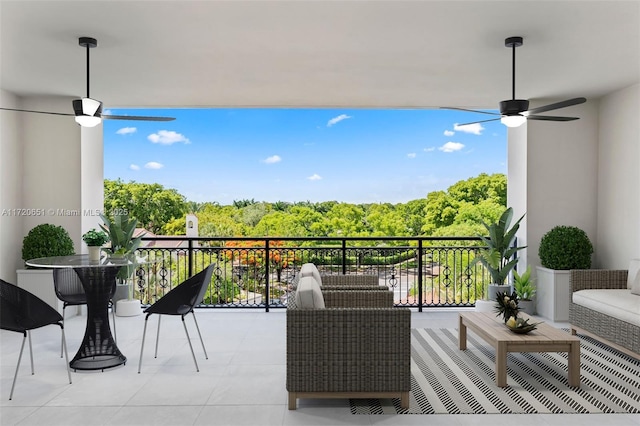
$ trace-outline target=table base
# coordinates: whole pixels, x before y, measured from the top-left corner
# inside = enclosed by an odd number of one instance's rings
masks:
[[[70,363],[70,368],[77,370],[102,370],[125,364],[127,359],[119,350],[111,333],[108,315],[109,301],[115,290],[115,278],[121,266],[92,268],[74,268],[82,283],[87,299],[87,324],[83,340],[78,351]]]

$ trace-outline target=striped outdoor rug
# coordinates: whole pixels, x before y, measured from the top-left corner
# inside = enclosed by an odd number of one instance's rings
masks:
[[[495,385],[494,349],[469,331],[467,351],[458,350],[457,329],[412,329],[412,387],[409,409],[401,409],[397,399],[354,399],[350,401],[352,414],[468,414],[499,413],[640,413],[640,362],[593,339],[581,335],[581,388],[570,388],[567,384],[567,353],[508,353],[508,387],[500,388]]]

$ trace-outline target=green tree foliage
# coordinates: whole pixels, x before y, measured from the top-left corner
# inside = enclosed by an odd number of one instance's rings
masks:
[[[495,222],[506,207],[506,176],[502,174],[481,174],[450,186],[447,191],[433,191],[423,198],[393,205],[389,203],[353,204],[329,201],[315,203],[306,201],[292,203],[281,201],[271,203],[252,200],[236,200],[230,205],[223,206],[214,202],[199,203],[189,202],[174,190],[166,189],[157,184],[127,183],[105,180],[105,208],[107,212],[117,209],[126,210],[150,231],[167,235],[185,235],[185,213],[194,213],[199,219],[199,236],[221,237],[238,236],[344,237],[365,236],[471,236],[483,234],[482,222]]]
[[[187,211],[186,199],[174,189],[165,189],[161,184],[154,184],[138,183],[134,181],[125,183],[119,180],[104,180],[104,190],[105,194],[104,205],[105,212],[108,217],[113,217],[115,212],[126,213],[131,217],[137,219],[140,226],[156,234],[169,222],[175,219],[183,217]]]

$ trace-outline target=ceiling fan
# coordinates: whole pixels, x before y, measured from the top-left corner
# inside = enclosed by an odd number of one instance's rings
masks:
[[[528,120],[559,121],[571,121],[579,119],[579,117],[547,116],[537,114],[584,103],[587,100],[583,97],[575,98],[535,108],[529,109],[529,100],[516,99],[515,94],[515,55],[516,47],[523,46],[523,38],[518,36],[505,38],[505,46],[512,48],[512,99],[506,100],[500,102],[500,113],[451,107],[444,107],[441,109],[450,109],[474,112],[500,116],[495,118],[465,123],[459,125],[466,125],[499,120],[508,127],[518,127]]]
[[[85,98],[72,100],[72,105],[74,113],[68,113],[41,111],[0,107],[0,110],[14,111],[67,116],[74,116],[77,123],[84,127],[93,127],[99,124],[102,119],[130,120],[147,121],[171,121],[176,119],[172,117],[158,117],[140,116],[118,115],[102,115],[102,102],[98,100],[90,98],[90,72],[89,49],[97,47],[97,39],[88,37],[79,37],[79,46],[86,48],[86,74],[87,94]]]

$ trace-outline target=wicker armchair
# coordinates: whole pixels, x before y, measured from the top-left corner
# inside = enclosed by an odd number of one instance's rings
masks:
[[[569,308],[569,319],[573,335],[577,332],[586,332],[614,346],[619,346],[621,350],[633,352],[636,357],[640,352],[640,327],[571,302]],[[627,289],[628,270],[605,270],[591,269],[589,270],[571,270],[571,293],[581,290],[592,289]],[[640,296],[631,296],[636,297],[640,300]]]
[[[326,305],[326,309],[301,309],[291,305],[287,310],[287,362],[286,387],[289,393],[289,410],[296,410],[297,398],[400,398],[402,408],[409,408],[411,349],[410,339],[411,313],[409,309],[390,308],[393,292],[333,291],[323,290]],[[365,308],[344,306],[370,306]]]

